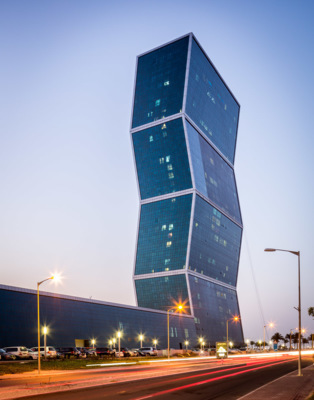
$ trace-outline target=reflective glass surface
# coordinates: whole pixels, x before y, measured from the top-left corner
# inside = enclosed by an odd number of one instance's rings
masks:
[[[192,185],[186,145],[183,127],[182,118],[166,123],[138,132],[132,134],[141,198],[144,199],[190,188]]]
[[[151,273],[181,269],[185,268],[191,208],[192,195],[186,195],[142,205],[141,211],[135,273],[135,275]]]
[[[184,303],[184,312],[190,314],[190,307],[188,297],[187,284],[185,275],[174,275],[172,276],[160,277],[135,280],[138,304],[139,307],[144,307],[166,311],[170,308],[175,308],[176,305]]]
[[[234,173],[232,169],[218,154],[187,121],[186,123],[190,147],[196,188],[197,189],[216,204],[230,216],[240,223],[242,223],[241,218],[236,187]]]
[[[216,341],[226,341],[226,321],[240,315],[236,291],[204,280],[193,276],[189,276],[190,285],[192,296],[192,302],[194,311],[197,335],[203,337],[211,342],[212,347]],[[241,322],[236,322],[228,321],[228,334],[229,340],[235,343],[243,343],[243,335]]]
[[[181,112],[182,106],[185,76],[187,55],[188,43],[189,38],[186,37],[142,56],[138,60],[134,105],[132,128]]]
[[[240,250],[242,229],[232,222],[200,197],[196,196],[192,235],[189,264],[189,269],[234,286],[236,285]]]
[[[50,296],[41,294],[40,299],[40,320],[43,325],[48,325],[47,345],[58,347],[75,346],[76,340],[86,342],[85,346],[91,346],[91,340],[96,339],[96,347],[102,347],[109,346],[109,340],[115,337],[118,330],[122,331],[121,347],[139,347],[139,334],[144,334],[143,346],[152,346],[153,339],[158,339],[158,348],[167,348],[167,315],[156,311],[142,310],[135,308],[129,308],[119,305],[109,305],[100,303],[69,298],[65,299],[55,295]],[[37,308],[36,292],[30,293],[0,289],[1,318],[0,323],[0,348],[13,345],[22,345],[28,347],[37,346]],[[192,343],[196,343],[195,325],[193,319],[182,316],[171,316],[170,324],[171,346],[180,349],[180,342],[184,347],[184,340],[188,338]]]
[[[193,38],[189,76],[187,97],[186,112],[195,123],[204,133],[219,149],[231,163],[234,163],[234,159],[239,111],[238,105],[213,67],[197,44]]]

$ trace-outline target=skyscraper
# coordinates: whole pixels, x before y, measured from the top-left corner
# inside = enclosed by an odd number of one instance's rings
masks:
[[[140,213],[134,275],[134,281],[138,306],[166,311],[177,303],[184,303],[186,312],[194,316],[196,332],[211,342],[219,341],[226,337],[226,322],[239,313],[236,288],[242,233],[242,221],[234,172],[234,162],[240,106],[193,34],[189,34],[137,57],[137,65],[131,131],[140,195]],[[230,337],[237,342],[244,341],[241,323],[229,325]]]

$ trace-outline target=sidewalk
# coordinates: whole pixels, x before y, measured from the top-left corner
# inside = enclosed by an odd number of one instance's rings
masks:
[[[302,370],[302,377],[297,376],[297,371],[293,371],[293,372],[286,375],[267,384],[256,390],[238,399],[239,400],[263,400],[267,399],[276,400],[304,400],[308,398],[310,394],[314,392],[314,364]]]

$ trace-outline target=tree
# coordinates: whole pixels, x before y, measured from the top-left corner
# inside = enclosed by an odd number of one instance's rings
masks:
[[[271,341],[272,340],[278,343],[280,341],[284,341],[284,337],[278,332],[277,332],[271,337]]]
[[[309,306],[308,311],[309,316],[313,316],[314,318],[314,307],[310,307]]]

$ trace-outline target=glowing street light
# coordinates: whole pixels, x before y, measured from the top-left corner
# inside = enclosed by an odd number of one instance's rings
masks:
[[[142,342],[144,338],[144,335],[142,334],[139,335],[140,346],[142,349],[143,345],[142,347]]]
[[[94,349],[96,341],[97,340],[93,339],[91,340],[92,348]]]
[[[188,346],[189,342],[187,340],[185,341],[186,351],[188,350]]]
[[[228,323],[229,321],[236,322],[237,322],[241,319],[237,316],[232,317],[234,318],[228,319],[227,318],[226,324],[227,344],[227,358],[228,356],[229,347],[228,338]]]
[[[114,350],[115,348],[116,338],[113,338],[112,340],[114,348],[113,346]]]
[[[247,346],[247,350],[248,352],[250,340],[248,339],[246,340]]]
[[[168,361],[170,358],[170,342],[169,325],[169,315],[170,311],[176,310],[174,311],[178,312],[178,311],[180,312],[184,310],[184,306],[182,304],[178,304],[176,307],[172,307],[167,310],[167,327],[168,345]]]
[[[157,339],[154,339],[153,342],[155,349],[157,347],[157,343],[158,343]]]
[[[55,274],[50,277],[43,280],[39,282],[37,282],[37,319],[38,325],[37,329],[38,333],[38,374],[40,374],[41,370],[41,366],[40,347],[40,304],[39,287],[41,284],[49,280],[55,280],[57,283],[60,278],[59,275]]]
[[[281,249],[267,248],[263,251],[269,252],[273,252],[278,251],[288,252],[298,256],[298,307],[293,307],[298,311],[299,315],[299,322],[299,332],[298,336],[299,346],[298,370],[298,376],[302,376],[301,365],[301,296],[300,275],[300,251],[294,251]]]

